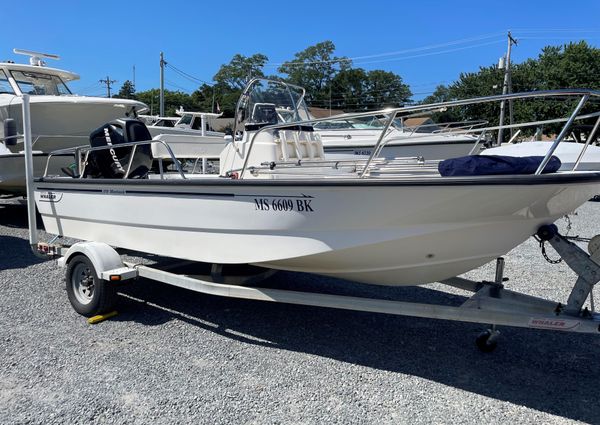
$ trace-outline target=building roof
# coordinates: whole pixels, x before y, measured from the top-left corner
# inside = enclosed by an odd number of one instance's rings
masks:
[[[333,109],[331,110],[327,108],[309,107],[309,112],[313,117],[318,119],[321,118],[325,118],[336,115],[342,114],[345,112],[341,110],[337,110]]]

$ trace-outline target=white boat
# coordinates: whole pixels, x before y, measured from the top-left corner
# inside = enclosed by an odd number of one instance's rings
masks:
[[[174,121],[174,117],[159,117],[155,122],[148,126],[150,133],[153,137],[162,134],[173,134],[199,136],[223,137],[224,133],[212,130],[211,122],[219,117],[223,114],[187,111],[181,108],[175,112],[180,117]]]
[[[379,155],[388,159],[399,157],[413,157],[420,156],[428,160],[441,160],[470,154],[479,139],[475,135],[462,133],[466,129],[470,130],[486,123],[481,121],[456,123],[436,124],[430,119],[411,126],[408,119],[396,119],[386,132],[384,136],[386,143]],[[344,114],[316,124],[315,129],[322,139],[325,153],[336,155],[371,155],[385,124],[380,116],[349,118]]]
[[[600,191],[600,171],[566,171],[542,174],[553,153],[589,98],[598,99],[600,92],[578,90],[528,93],[409,107],[373,113],[385,116],[389,125],[397,115],[509,99],[527,100],[569,95],[583,98],[567,121],[562,131],[533,175],[470,175],[459,177],[441,177],[435,163],[410,158],[393,160],[377,159],[376,154],[385,143],[383,137],[368,160],[327,161],[320,138],[313,131],[314,120],[278,123],[277,109],[286,108],[302,119],[299,107],[303,94],[300,88],[276,82],[253,80],[243,93],[237,107],[236,136],[220,154],[220,174],[212,176],[160,175],[137,174],[138,178],[89,178],[45,177],[35,182],[35,202],[49,233],[165,256],[217,264],[252,264],[270,268],[315,273],[382,285],[415,285],[446,279],[477,267],[508,252],[545,225],[570,212]],[[133,175],[153,158],[128,156],[109,159],[110,164],[123,163],[123,177]],[[89,174],[90,158],[101,148],[93,148],[79,161],[79,176]],[[131,142],[139,150],[150,142]],[[356,114],[357,119],[370,114]]]
[[[180,117],[165,117],[150,115],[138,115],[138,118],[144,122],[148,127],[167,127],[171,128],[175,126],[175,125],[180,119]]]
[[[591,145],[582,151],[583,144],[577,143],[561,143],[556,149],[554,153],[561,161],[561,170],[568,170],[574,167],[578,170],[600,170],[600,147]],[[544,155],[547,151],[549,146],[549,142],[533,141],[524,142],[512,144],[504,144],[498,147],[486,149],[479,154],[484,155],[503,155],[519,157],[535,156]]]
[[[30,65],[7,62],[0,62],[0,124],[12,120],[15,128],[20,130],[23,126],[21,110],[22,106],[21,95],[29,93],[31,113],[37,117],[32,127],[33,148],[41,155],[57,149],[67,148],[87,144],[90,132],[104,123],[120,117],[134,117],[139,112],[147,109],[146,105],[138,101],[122,99],[81,96],[73,95],[66,83],[80,77],[71,72],[45,66],[41,58],[58,59],[58,56],[15,49],[15,53],[30,55]],[[11,137],[4,141],[10,134],[5,134],[5,124],[0,129],[0,141],[4,148],[0,153],[0,194],[23,194],[25,189],[22,139]],[[36,175],[41,175],[45,169],[36,168]]]

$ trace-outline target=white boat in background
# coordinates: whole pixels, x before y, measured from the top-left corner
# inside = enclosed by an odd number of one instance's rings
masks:
[[[148,126],[150,133],[153,137],[162,134],[173,134],[199,136],[223,137],[224,133],[212,130],[212,122],[223,115],[221,113],[197,112],[185,111],[182,107],[175,112],[180,117],[175,120],[176,117],[159,117],[157,121]]]
[[[478,141],[477,137],[471,134],[466,134],[461,131],[483,126],[487,123],[483,121],[471,122],[436,124],[426,117],[420,120],[413,117],[412,121],[419,121],[412,126],[409,119],[397,119],[389,128],[384,136],[386,143],[379,155],[389,160],[398,157],[414,157],[419,156],[429,160],[441,160],[470,154]],[[315,125],[315,129],[322,139],[326,154],[345,155],[371,155],[385,124],[382,116],[377,116],[353,118],[345,115],[332,116],[330,120],[319,122]]]
[[[158,142],[128,140],[125,157],[105,156],[102,172],[91,167],[102,146],[86,150],[78,166],[78,178],[45,176],[35,182],[35,202],[49,233],[165,256],[217,264],[245,264],[334,276],[378,285],[415,285],[446,279],[480,266],[508,252],[537,231],[543,225],[550,224],[600,191],[600,172],[567,170],[548,174],[541,173],[572,123],[579,118],[586,101],[600,99],[600,92],[577,90],[507,95],[357,114],[353,118],[383,115],[387,119],[381,134],[386,132],[396,116],[508,99],[540,102],[545,97],[574,96],[583,98],[569,119],[558,118],[556,122],[567,122],[533,175],[467,175],[459,177],[442,177],[436,163],[414,158],[388,160],[376,157],[387,141],[381,135],[368,160],[330,161],[324,155],[323,144],[312,126],[320,120],[302,119],[303,89],[280,82],[252,80],[238,102],[235,135],[220,155],[220,175],[185,175],[180,168],[174,175],[146,173],[153,159],[144,146]],[[281,124],[277,111],[286,109],[295,119]],[[536,124],[525,122],[523,128]],[[122,171],[114,175],[115,167]],[[123,130],[123,134],[137,133]]]
[[[165,117],[149,115],[138,115],[138,118],[143,122],[149,127],[155,126],[156,127],[170,127],[170,128],[174,127],[176,123],[180,120],[180,117]]]
[[[561,170],[577,169],[583,171],[596,171],[600,170],[600,147],[591,145],[584,150],[583,144],[574,142],[570,143],[561,143],[556,149],[554,153],[561,161]],[[517,157],[538,156],[543,155],[547,152],[550,142],[529,141],[512,144],[504,144],[498,147],[490,148],[486,149],[479,154],[483,155],[504,155]]]
[[[23,127],[21,94],[30,94],[30,109],[36,119],[32,126],[33,148],[40,158],[50,151],[87,144],[90,132],[104,123],[120,117],[133,117],[147,109],[146,105],[137,101],[122,99],[80,96],[74,95],[66,84],[70,81],[80,79],[78,75],[68,71],[46,67],[42,59],[59,59],[59,56],[14,49],[15,53],[30,56],[30,64],[18,64],[11,62],[0,62],[0,124],[0,142],[4,147],[0,153],[0,194],[18,195],[24,193],[25,182],[22,139],[12,134],[14,130],[20,131]],[[45,169],[36,168],[36,174],[41,175]]]

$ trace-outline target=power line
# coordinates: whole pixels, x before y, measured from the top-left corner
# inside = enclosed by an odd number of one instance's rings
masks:
[[[600,33],[600,30],[596,29],[591,29],[569,28],[525,28],[517,29],[519,28],[511,30],[514,32],[525,33],[529,32],[536,33],[549,33],[572,32],[585,32]]]
[[[266,66],[272,67],[284,65],[301,66],[310,64],[333,63],[366,59],[370,59],[380,57],[401,55],[403,54],[429,50],[456,45],[498,37],[505,33],[493,33],[495,34],[490,34],[473,37],[441,43],[414,48],[391,52],[353,57],[349,58],[327,60],[321,61],[310,61],[296,62],[292,61],[280,63],[267,64]]]
[[[421,57],[432,56],[442,54],[450,53],[458,51],[480,47],[496,44],[504,42],[505,41],[501,39],[469,46],[465,46],[456,48],[433,52],[401,57],[396,58],[384,59],[376,61],[372,61],[358,62],[354,64],[359,65],[377,63],[390,62],[400,60],[412,59]]]
[[[518,38],[522,40],[524,39],[529,40],[573,40],[574,36],[553,37],[543,36],[522,36]],[[595,40],[600,39],[600,37],[587,37],[575,36],[578,38],[585,40]]]
[[[186,72],[181,70],[170,63],[169,64],[168,62],[167,67],[171,69],[185,78],[186,78],[191,81],[197,83],[206,84],[210,86],[214,85],[213,84],[194,76]]]
[[[187,93],[188,92],[192,91],[191,89],[185,88],[167,79],[165,79],[166,83],[171,86],[176,88],[182,90]]]

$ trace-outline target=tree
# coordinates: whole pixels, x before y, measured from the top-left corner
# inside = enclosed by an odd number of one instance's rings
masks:
[[[361,68],[352,68],[337,72],[331,83],[331,102],[332,108],[341,109],[345,111],[358,111],[382,109],[386,107],[398,107],[409,101],[412,95],[408,86],[404,84],[401,77],[394,73],[380,70],[366,71]]]
[[[345,111],[357,111],[363,109],[367,87],[367,74],[364,69],[360,68],[342,70],[337,73],[332,80],[331,85],[331,105],[333,109],[341,109]]]
[[[437,86],[434,92],[430,95],[424,98],[421,103],[424,104],[428,104],[446,102],[452,100],[452,94],[450,88],[442,84]]]
[[[204,84],[191,94],[192,101],[198,105],[198,109],[202,111],[218,112],[222,112],[224,117],[233,117],[235,113],[235,108],[238,99],[241,93],[241,89],[235,88],[235,89],[224,83],[218,83],[213,85]]]
[[[268,60],[268,57],[262,54],[255,54],[249,57],[237,53],[228,64],[221,65],[220,69],[212,79],[219,84],[226,85],[233,89],[242,90],[250,79],[265,77],[262,69]]]
[[[317,100],[323,102],[329,99],[330,91],[330,85],[337,72],[348,70],[351,66],[351,60],[345,57],[338,57],[334,56],[335,46],[332,41],[325,41],[311,46],[295,54],[294,60],[285,62],[278,68],[278,72],[287,75],[286,81],[304,87],[307,91],[307,101]]]
[[[589,46],[585,41],[558,46],[546,46],[536,59],[529,59],[519,64],[514,64],[511,71],[513,91],[518,92],[572,88],[581,88],[600,89],[600,49]],[[423,103],[427,103],[502,94],[504,71],[494,65],[480,68],[478,72],[461,74],[458,80],[447,87],[439,86],[433,95],[424,99]],[[578,99],[569,100],[554,98],[544,100],[532,99],[513,101],[514,117],[515,122],[535,121],[555,118],[568,115],[572,111]],[[452,108],[442,114],[449,120],[453,121],[485,118],[492,126],[499,123],[499,103],[487,103],[463,108]],[[544,126],[544,133],[549,134],[556,133],[563,124],[552,124]],[[532,134],[535,129],[526,129],[523,134]]]
[[[113,96],[116,98],[131,99],[136,99],[135,92],[135,88],[133,84],[130,80],[126,80],[121,87],[117,95]]]
[[[401,77],[395,73],[381,70],[374,70],[367,73],[367,81],[366,88],[368,95],[368,101],[372,106],[372,108],[377,109],[385,107],[399,107],[408,102],[412,94],[408,85],[404,84]]]
[[[198,105],[194,103],[193,98],[188,94],[180,91],[176,91],[164,90],[165,115],[170,116],[174,116],[176,110],[182,107],[186,110],[198,110]],[[159,110],[159,89],[151,89],[151,90],[137,93],[137,100],[141,101],[148,105],[151,109],[151,114],[157,114]]]

